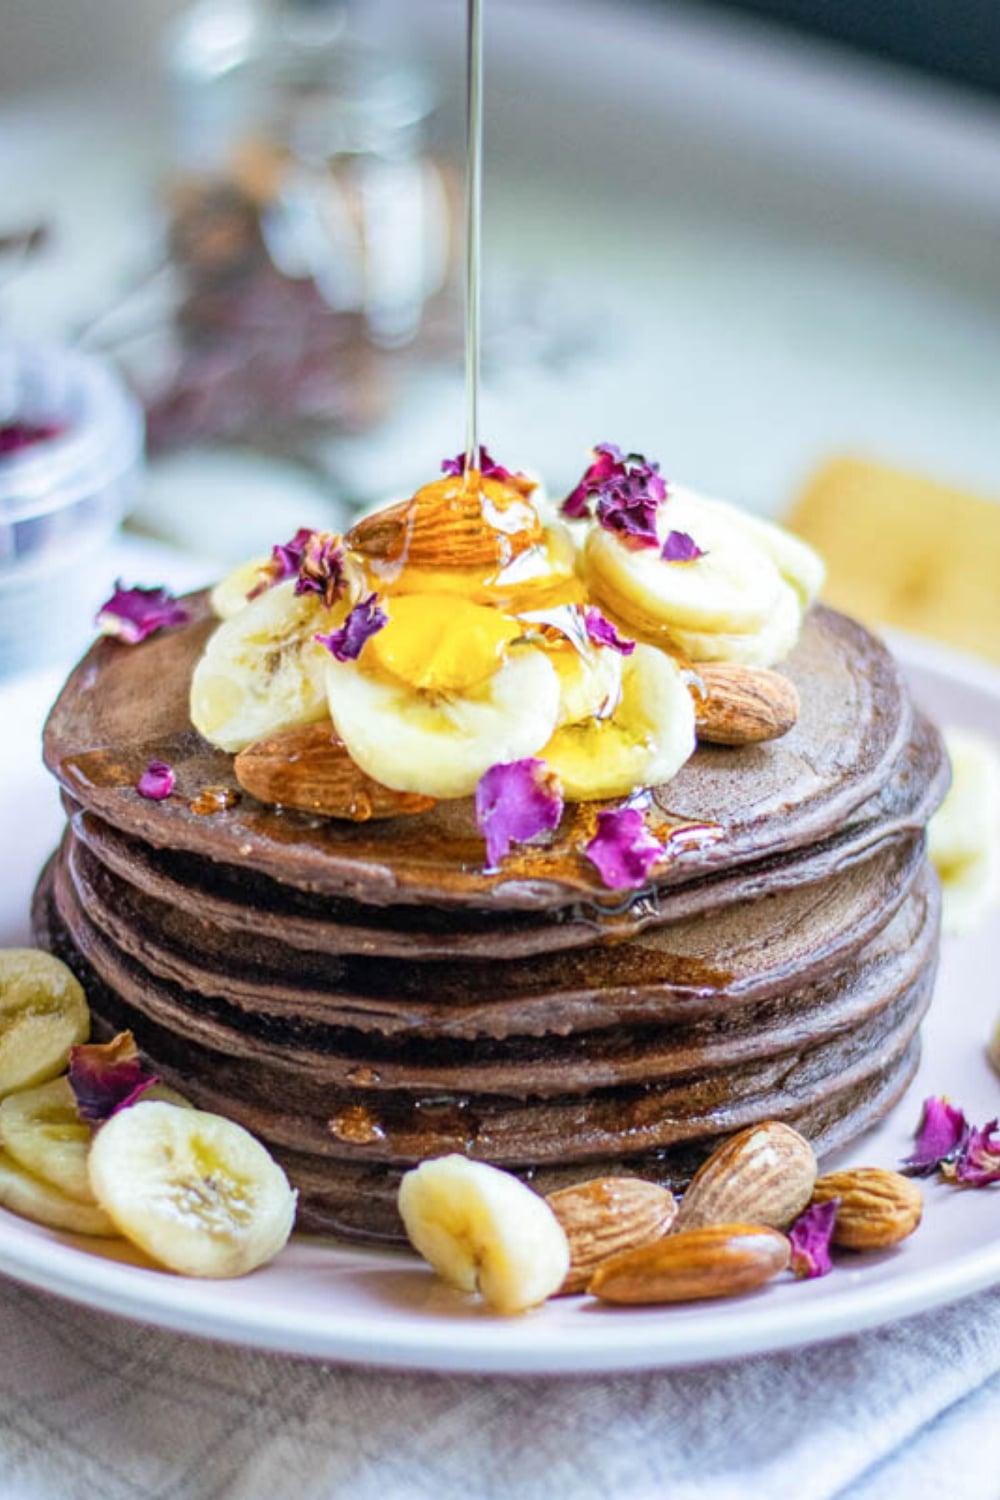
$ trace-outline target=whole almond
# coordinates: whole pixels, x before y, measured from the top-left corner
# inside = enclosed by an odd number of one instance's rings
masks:
[[[840,1200],[834,1225],[833,1243],[841,1247],[858,1250],[875,1250],[888,1247],[911,1235],[921,1221],[924,1195],[912,1180],[894,1171],[877,1168],[855,1168],[823,1175],[814,1186],[813,1201],[820,1204],[836,1197]]]
[[[329,722],[324,721],[284,731],[253,743],[236,756],[234,770],[241,787],[260,801],[358,822],[424,812],[435,805],[432,798],[389,790],[367,776],[351,759],[344,745],[336,738]]]
[[[738,746],[776,739],[789,731],[798,720],[799,700],[796,688],[788,678],[767,669],[724,663],[698,664],[695,671],[705,689],[704,696],[694,695],[698,738],[704,741],[721,745]]]
[[[524,488],[487,479],[467,489],[461,479],[449,479],[426,486],[410,500],[387,507],[358,521],[346,537],[349,547],[375,563],[445,570],[451,569],[496,568],[505,565],[544,537],[541,521]]]
[[[571,1251],[571,1266],[558,1295],[578,1293],[585,1289],[598,1265],[611,1256],[655,1241],[667,1233],[676,1217],[677,1205],[672,1193],[659,1185],[639,1178],[609,1177],[590,1180],[549,1194],[547,1200],[565,1232]]]
[[[728,1139],[703,1163],[683,1196],[674,1227],[678,1230],[737,1221],[782,1229],[790,1225],[811,1200],[819,1169],[811,1144],[792,1128],[777,1120],[749,1127]]]
[[[675,1303],[739,1295],[761,1286],[788,1266],[791,1248],[785,1236],[770,1228],[740,1223],[693,1229],[670,1235],[644,1247],[618,1255],[600,1265],[589,1283],[588,1291],[603,1300],[619,1303]]]

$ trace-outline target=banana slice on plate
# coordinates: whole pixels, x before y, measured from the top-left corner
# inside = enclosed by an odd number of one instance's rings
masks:
[[[191,1276],[223,1278],[242,1276],[273,1258],[284,1247],[294,1224],[296,1197],[284,1173],[262,1145],[238,1124],[215,1115],[142,1100],[111,1118],[96,1134],[89,1156],[90,1183],[96,1199],[122,1234],[167,1269]]]
[[[0,1103],[0,1146],[21,1167],[68,1197],[85,1204],[96,1205],[89,1179],[88,1158],[94,1132],[93,1127],[80,1117],[74,1092],[67,1077],[61,1077],[44,1084],[10,1095]],[[147,1101],[159,1099],[183,1108],[193,1107],[179,1094],[163,1084],[153,1084],[141,1097]]]
[[[548,655],[559,677],[560,691],[559,725],[569,725],[592,719],[605,720],[613,714],[621,702],[623,677],[623,657],[613,650],[598,646],[579,648],[569,642],[549,649]]]
[[[692,755],[696,744],[695,712],[691,694],[675,662],[655,647],[638,644],[633,654],[623,660],[621,698],[612,716],[604,719],[592,718],[560,728],[539,754],[559,777],[565,797],[574,801],[601,800],[627,796],[642,787],[660,785],[670,780]]]
[[[368,776],[394,791],[419,793],[440,799],[470,796],[485,771],[495,764],[533,756],[550,739],[558,718],[560,697],[559,676],[542,649],[519,645],[478,686],[461,691],[422,690],[386,674],[373,675],[363,660],[339,662],[327,656],[326,677],[330,716],[352,759]]]
[[[68,1078],[63,1077],[7,1097],[0,1105],[0,1143],[7,1154],[21,1167],[68,1197],[82,1203],[97,1204],[89,1183],[87,1160],[93,1134],[92,1127],[79,1117],[75,1097]]]
[[[218,626],[209,639],[192,677],[190,705],[192,723],[211,744],[235,753],[264,736],[323,718],[326,714],[325,667],[330,655],[314,638],[317,633],[339,627],[348,610],[345,602],[328,611],[318,594],[295,595],[293,579],[272,588]]]
[[[426,1161],[403,1176],[398,1197],[400,1214],[412,1245],[445,1281],[465,1292],[479,1291],[490,1306],[504,1315],[521,1312],[546,1300],[560,1288],[569,1269],[570,1253],[565,1233],[546,1201],[515,1177],[489,1165],[453,1154]]]
[[[947,728],[944,737],[952,767],[952,785],[942,805],[928,825],[928,852],[941,880],[943,897],[943,925],[948,933],[958,935],[974,929],[992,908],[1000,907],[1000,746],[983,736],[960,728]]]
[[[87,1040],[90,1027],[89,1009],[81,986],[67,966],[43,951],[31,949],[0,949],[0,1100],[9,1094],[49,1080],[68,1068],[70,1048]]]
[[[646,547],[633,545],[630,539],[595,524],[586,538],[584,564],[587,578],[595,594],[627,622],[644,633],[676,628],[690,631],[747,633],[761,629],[769,620],[780,595],[782,580],[777,567],[759,546],[749,544],[746,534],[691,492],[672,487],[668,500],[659,506],[657,516],[658,544]],[[691,562],[666,562],[660,552],[671,530],[690,535],[704,555]]]
[[[50,1184],[30,1173],[5,1152],[0,1151],[0,1205],[21,1217],[46,1226],[83,1235],[110,1238],[118,1237],[118,1231],[106,1213],[94,1203],[86,1204],[66,1195]]]

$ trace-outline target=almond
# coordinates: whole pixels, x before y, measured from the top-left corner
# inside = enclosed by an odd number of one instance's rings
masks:
[[[590,1180],[552,1193],[546,1199],[566,1233],[571,1253],[571,1266],[559,1294],[564,1295],[584,1291],[599,1263],[617,1254],[657,1240],[668,1232],[678,1211],[673,1193],[657,1184],[639,1178],[609,1177]]]
[[[770,1228],[740,1223],[697,1228],[670,1235],[644,1247],[618,1255],[599,1266],[589,1284],[588,1291],[606,1301],[621,1303],[673,1303],[732,1296],[758,1288],[787,1267],[791,1248],[785,1236]]]
[[[892,1245],[911,1235],[921,1221],[924,1195],[914,1182],[894,1171],[877,1168],[854,1168],[825,1175],[816,1182],[812,1201],[819,1203],[839,1197],[832,1242],[841,1247],[858,1250],[878,1250]]]
[[[792,1128],[776,1120],[745,1128],[718,1147],[697,1172],[682,1199],[675,1226],[679,1230],[736,1221],[782,1229],[791,1224],[811,1201],[818,1171],[816,1157],[808,1141]]]
[[[449,478],[424,487],[410,500],[388,507],[358,521],[346,538],[348,546],[376,564],[439,570],[460,569],[499,569],[543,538],[542,522],[534,506],[521,489],[488,479],[466,489],[461,478]]]
[[[248,746],[236,756],[234,770],[241,787],[262,802],[358,822],[423,812],[434,806],[433,799],[416,794],[396,792],[372,780],[351,759],[344,745],[337,739],[328,720],[277,733]]]
[[[799,700],[796,688],[788,678],[767,669],[723,663],[697,665],[696,673],[704,688],[704,696],[694,695],[698,737],[703,741],[722,745],[737,746],[776,739],[789,731],[798,720]]]

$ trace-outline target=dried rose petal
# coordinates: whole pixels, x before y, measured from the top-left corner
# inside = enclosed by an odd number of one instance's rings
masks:
[[[480,445],[478,471],[483,478],[494,478],[502,482],[508,481],[514,477],[513,473],[493,460],[484,445]],[[467,453],[463,452],[450,459],[442,460],[441,469],[443,474],[456,477],[463,475],[466,470]]]
[[[167,763],[153,758],[136,783],[136,791],[143,797],[149,800],[159,801],[168,798],[174,790],[176,777],[173,770]]]
[[[475,814],[477,825],[486,840],[487,867],[495,869],[508,852],[513,842],[523,843],[557,827],[563,811],[563,794],[557,778],[542,759],[527,759],[494,765],[480,779],[475,795]]]
[[[587,608],[584,616],[587,634],[591,642],[614,650],[625,656],[631,655],[635,649],[635,641],[623,638],[618,633],[614,625],[596,608]]]
[[[260,582],[248,593],[247,598],[251,601],[277,584],[298,574],[306,547],[314,532],[309,528],[300,528],[287,543],[275,545],[272,549],[271,559],[262,567]]]
[[[173,627],[187,623],[191,618],[189,610],[166,588],[125,587],[118,579],[113,594],[102,606],[95,619],[101,634],[113,636],[130,645],[138,644],[159,629]]]
[[[65,429],[61,425],[53,423],[40,423],[13,422],[0,425],[0,457],[11,456],[33,446],[60,436]]]
[[[321,595],[326,608],[330,609],[348,588],[348,579],[345,567],[346,555],[342,539],[339,535],[327,532],[314,532],[308,536],[302,554],[295,589],[296,595],[315,593]]]
[[[635,807],[601,812],[598,816],[598,830],[583,852],[597,869],[609,889],[637,889],[645,883],[650,868],[663,853],[662,846],[646,828],[641,814]]]
[[[368,640],[388,623],[388,616],[378,605],[378,594],[373,592],[352,609],[346,619],[343,627],[328,634],[315,634],[315,640],[326,647],[337,660],[342,662],[357,659]]]
[[[132,1031],[123,1031],[106,1044],[89,1044],[74,1046],[70,1051],[69,1078],[80,1118],[92,1124],[102,1123],[121,1110],[135,1103],[147,1089],[159,1081],[157,1076],[146,1072],[139,1058]]]
[[[666,561],[672,563],[687,563],[695,561],[707,554],[698,546],[690,535],[684,532],[671,530],[668,535],[661,551],[661,557]]]
[[[946,1162],[942,1168],[946,1176],[963,1186],[979,1188],[1000,1182],[1000,1121],[994,1119],[981,1129],[977,1127],[971,1128],[953,1163]]]
[[[931,1096],[924,1101],[923,1112],[916,1136],[916,1150],[901,1163],[902,1171],[913,1176],[928,1176],[944,1163],[955,1159],[969,1135],[969,1127],[964,1112],[949,1103],[948,1098]]]
[[[589,502],[592,495],[599,491],[601,485],[610,479],[624,476],[626,460],[620,449],[615,444],[599,444],[593,449],[594,459],[575,488],[563,501],[562,512],[571,519],[590,517]]]
[[[834,1198],[824,1202],[811,1205],[794,1223],[788,1233],[791,1249],[790,1265],[795,1276],[801,1279],[811,1279],[827,1275],[832,1269],[830,1247],[840,1198]]]

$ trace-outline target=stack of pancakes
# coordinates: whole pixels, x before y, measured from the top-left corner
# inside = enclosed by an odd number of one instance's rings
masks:
[[[918,1026],[931,997],[938,945],[938,892],[924,853],[924,828],[948,781],[939,735],[917,712],[885,647],[849,618],[816,607],[785,670],[800,691],[801,719],[781,741],[736,749],[703,745],[674,781],[647,796],[645,821],[671,854],[645,891],[610,893],[581,851],[595,828],[596,807],[570,806],[551,841],[522,849],[489,874],[470,801],[443,803],[420,815],[356,824],[265,806],[237,788],[231,756],[211,748],[189,725],[190,675],[214,623],[204,597],[193,597],[191,624],[135,646],[98,642],[68,680],[45,729],[45,760],[64,788],[68,829],[35,894],[36,936],[80,973],[101,1031],[130,1027],[157,1072],[194,1102],[244,1123],[275,1152],[300,1191],[300,1227],[371,1239],[402,1238],[394,1197],[400,1174],[418,1160],[454,1149],[513,1170],[543,1190],[607,1172],[635,1172],[681,1186],[719,1138],[753,1121],[781,1117],[805,1133],[822,1155],[878,1121],[906,1088],[918,1061]],[[151,757],[167,761],[178,777],[174,795],[160,803],[142,800],[134,785]],[[206,787],[239,792],[239,801],[208,796]]]

